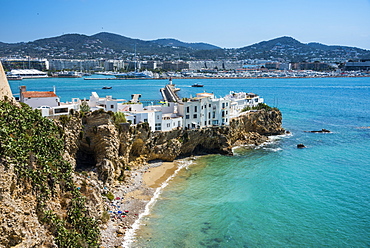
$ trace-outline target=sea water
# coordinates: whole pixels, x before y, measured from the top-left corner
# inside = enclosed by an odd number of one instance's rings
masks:
[[[131,246],[138,247],[370,247],[370,78],[311,78],[309,79],[236,79],[174,80],[175,84],[181,88],[180,97],[188,97],[200,91],[212,92],[218,97],[223,96],[231,91],[243,91],[256,93],[263,97],[268,105],[277,107],[282,111],[284,129],[291,131],[290,135],[276,137],[263,146],[235,148],[235,156],[210,155],[199,158],[189,166],[183,169],[171,180],[151,207],[149,215],[141,220],[140,228],[136,233],[136,240]],[[91,81],[80,79],[35,79],[11,82],[12,92],[17,93],[19,85],[26,85],[29,90],[52,90],[52,86],[56,85],[57,93],[64,102],[74,97],[88,98],[92,91],[96,91],[100,96],[111,95],[117,98],[129,98],[132,93],[141,93],[143,99],[160,99],[159,88],[165,86],[166,80],[129,80]],[[304,131],[321,130],[323,127],[332,133],[310,133]],[[204,88],[190,88],[194,82],[204,84]],[[295,148],[300,142],[308,148],[302,149]],[[102,90],[101,86],[112,86],[112,90]]]

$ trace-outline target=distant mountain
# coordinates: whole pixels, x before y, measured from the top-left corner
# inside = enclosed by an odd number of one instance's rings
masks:
[[[205,43],[188,43],[182,42],[178,40],[174,39],[159,39],[151,41],[158,44],[159,44],[163,46],[185,47],[194,49],[195,50],[207,50],[220,49],[220,47],[219,47]]]
[[[285,36],[262,42],[236,49],[225,49],[206,43],[188,43],[173,39],[160,39],[148,41],[140,40],[106,32],[102,32],[91,36],[76,34],[68,34],[55,37],[36,40],[31,42],[11,43],[4,43],[0,42],[0,57],[13,56],[27,56],[43,58],[59,58],[94,59],[98,58],[113,59],[134,59],[135,53],[141,59],[168,60],[175,60],[179,59],[190,60],[196,60],[207,59],[216,60],[231,59],[235,60],[248,59],[257,59],[291,61],[310,61],[314,60],[323,61],[343,61],[351,59],[357,59],[370,58],[370,51],[353,47],[339,46],[329,46],[318,43],[312,43],[304,44],[293,38]]]
[[[192,52],[203,49],[209,50],[212,49],[217,49],[218,47],[204,43],[187,43],[172,39],[162,39],[151,41],[146,41],[138,39],[134,39],[111,33],[103,32],[91,36],[76,34],[68,34],[56,37],[40,39],[31,42],[10,44],[4,43],[0,43],[0,56],[21,55],[27,55],[35,57],[60,58],[126,58],[132,56],[136,52],[138,56],[147,56],[156,55],[163,59],[176,53],[177,59],[179,55],[184,58],[190,57]]]
[[[370,57],[370,51],[354,47],[338,46],[330,46],[318,43],[312,43],[304,44],[291,37],[284,36],[267,41],[264,41],[235,50],[239,53],[239,57],[255,59],[259,58],[268,59],[281,59],[287,61],[298,61],[312,60],[316,59],[321,61],[324,60],[328,60],[337,59],[338,61],[357,58],[360,59]]]

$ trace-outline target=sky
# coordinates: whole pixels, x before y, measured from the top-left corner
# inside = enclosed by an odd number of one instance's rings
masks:
[[[0,42],[12,43],[33,41],[38,39],[58,36],[73,33],[91,35],[101,32],[110,32],[132,38],[136,38],[144,40],[153,40],[161,38],[174,38],[184,42],[204,42],[224,48],[239,48],[283,36],[290,36],[303,43],[316,42],[328,45],[337,45],[352,46],[370,50],[370,0],[218,0],[77,0],[0,0],[1,7],[0,22]]]

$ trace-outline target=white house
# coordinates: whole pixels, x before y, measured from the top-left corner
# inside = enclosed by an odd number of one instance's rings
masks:
[[[195,128],[205,127],[215,125],[219,126],[224,125],[229,125],[230,117],[229,119],[230,109],[230,100],[222,98],[215,98],[213,93],[198,93],[195,98],[191,98],[187,101],[182,103],[178,106],[180,115],[183,116],[183,127],[190,129]]]
[[[230,92],[230,94],[224,97],[227,99],[231,101],[231,105],[230,114],[231,117],[235,117],[239,115],[242,109],[246,107],[254,107],[258,105],[260,103],[264,103],[264,99],[257,95],[253,93],[237,92],[239,93],[234,92]]]
[[[26,103],[26,104],[35,109],[41,106],[55,107],[59,106],[59,98],[55,93],[54,91],[48,91],[44,92],[38,91],[28,91],[26,90],[26,86],[21,86],[20,89],[20,102]]]
[[[71,109],[78,111],[80,104],[80,100],[76,98],[72,99],[72,102],[68,103],[61,103],[59,97],[55,93],[55,91],[49,91],[45,92],[37,91],[27,91],[25,86],[20,86],[20,102],[25,103],[34,109],[40,109],[42,116],[49,116],[68,115]]]
[[[126,101],[127,100],[121,99],[113,99],[112,96],[107,96],[104,98],[100,98],[98,94],[96,92],[92,92],[92,93],[89,100],[89,106],[92,111],[100,109],[105,109],[103,110],[108,111],[117,112],[119,109],[119,105]]]

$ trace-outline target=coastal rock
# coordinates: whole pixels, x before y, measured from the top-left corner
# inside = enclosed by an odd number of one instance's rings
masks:
[[[280,111],[276,110],[269,111],[261,110],[254,112],[249,112],[231,120],[230,126],[219,126],[187,130],[177,129],[166,132],[151,132],[148,123],[142,123],[132,126],[125,124],[115,124],[111,114],[97,111],[86,115],[82,118],[75,116],[70,120],[72,124],[64,125],[66,136],[66,151],[75,163],[76,169],[96,171],[103,182],[107,184],[113,184],[116,180],[124,178],[124,169],[140,166],[152,160],[172,161],[180,157],[193,155],[217,153],[227,155],[232,155],[232,147],[238,145],[258,145],[266,141],[269,135],[275,135],[284,133],[282,126],[282,117]],[[77,124],[78,120],[82,124]]]
[[[320,129],[322,130],[314,131],[306,131],[304,132],[315,133],[330,133],[332,132],[326,129]]]
[[[143,123],[135,126],[114,123],[111,113],[101,112],[96,112],[84,114],[76,113],[56,120],[64,140],[63,158],[74,166],[73,182],[85,199],[84,204],[89,215],[93,217],[101,223],[101,231],[105,228],[107,233],[114,232],[118,227],[111,229],[107,205],[113,203],[101,195],[106,195],[112,191],[118,186],[124,190],[132,187],[132,180],[141,180],[137,175],[127,173],[141,167],[152,160],[172,161],[178,158],[193,155],[215,153],[232,155],[232,146],[250,144],[257,145],[267,141],[267,135],[280,134],[284,132],[281,126],[281,112],[275,111],[260,111],[248,113],[232,120],[230,126],[212,127],[189,130],[182,130],[178,129],[166,132],[151,132],[148,123]],[[41,223],[39,214],[37,210],[37,196],[29,181],[18,178],[12,165],[4,166],[0,159],[0,229],[2,234],[0,238],[0,247],[56,247],[55,238],[47,225]],[[65,217],[71,201],[70,193],[63,192],[57,185],[52,197],[45,202],[45,206],[58,216]],[[133,221],[137,212],[132,212],[135,214],[125,218]],[[124,228],[118,230],[120,237],[124,232]],[[131,175],[130,180],[124,177],[128,175]],[[132,198],[126,199],[130,201],[136,201]]]

